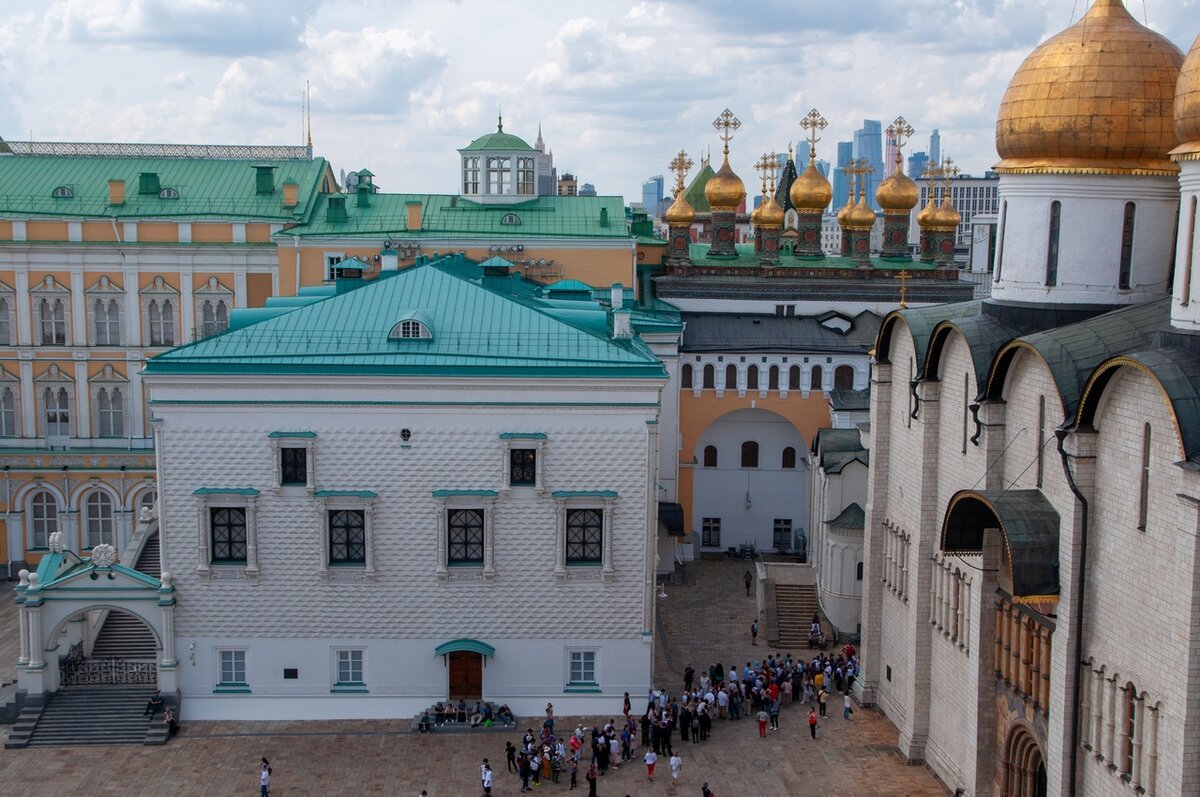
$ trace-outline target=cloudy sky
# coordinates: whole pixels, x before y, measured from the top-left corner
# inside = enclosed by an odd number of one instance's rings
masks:
[[[1032,47],[1079,17],[1090,0],[854,0],[828,3],[811,0],[488,0],[0,0],[0,136],[11,139],[212,143],[302,143],[302,99],[305,80],[311,81],[315,149],[341,171],[369,167],[385,191],[456,192],[458,148],[493,128],[501,105],[507,130],[534,142],[539,122],[560,171],[571,170],[603,192],[639,199],[641,180],[662,171],[677,149],[720,148],[710,122],[728,105],[744,123],[733,143],[734,168],[749,182],[757,155],[803,137],[797,123],[814,105],[830,120],[818,156],[833,160],[837,140],[848,140],[865,117],[889,121],[902,113],[917,130],[915,149],[925,149],[931,128],[942,132],[943,151],[975,173],[994,163],[993,124],[1000,97],[1012,73]],[[1127,0],[1133,13],[1186,51],[1200,30],[1200,0]]]

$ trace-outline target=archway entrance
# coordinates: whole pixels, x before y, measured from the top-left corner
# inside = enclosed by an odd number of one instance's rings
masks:
[[[62,632],[67,651],[59,657],[59,685],[66,686],[127,685],[132,684],[152,685],[157,683],[157,663],[159,648],[154,631],[143,619],[125,610],[114,608],[104,608],[78,614],[66,620]]]
[[[1006,797],[1048,797],[1047,774],[1044,758],[1039,745],[1030,732],[1025,727],[1019,727],[1013,731],[1006,752],[1004,767],[1005,782],[1002,794]]]
[[[483,658],[481,654],[469,651],[455,651],[448,654],[449,685],[448,694],[453,701],[461,698],[469,702],[482,700]]]

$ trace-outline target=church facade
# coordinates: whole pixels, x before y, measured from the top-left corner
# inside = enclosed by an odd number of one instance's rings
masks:
[[[893,312],[883,319],[872,374],[871,461],[866,510],[862,698],[880,708],[897,726],[899,750],[912,761],[925,761],[948,786],[975,795],[1187,795],[1200,790],[1195,706],[1200,694],[1200,582],[1200,477],[1200,340],[1195,333],[1196,194],[1200,185],[1200,38],[1188,56],[1132,18],[1120,0],[1097,0],[1078,23],[1034,50],[1009,84],[997,121],[1000,213],[996,267],[991,299]]]

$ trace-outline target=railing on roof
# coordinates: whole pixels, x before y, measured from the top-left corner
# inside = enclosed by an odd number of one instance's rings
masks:
[[[271,145],[213,145],[134,143],[65,142],[5,141],[0,146],[0,152],[8,151],[15,155],[45,155],[75,157],[135,157],[288,160],[312,160],[312,148],[305,146]]]

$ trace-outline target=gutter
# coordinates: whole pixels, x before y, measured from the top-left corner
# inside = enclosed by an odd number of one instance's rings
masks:
[[[1064,427],[1055,431],[1058,452],[1061,458],[1064,472],[1070,489],[1080,503],[1081,521],[1081,529],[1078,586],[1072,585],[1072,589],[1077,590],[1074,624],[1074,657],[1075,677],[1073,689],[1073,706],[1076,713],[1080,704],[1082,676],[1082,646],[1088,533],[1089,523],[1089,506],[1088,501],[1076,484],[1064,444],[1068,432]],[[1069,784],[1068,794],[1076,794],[1077,768],[1080,720],[1077,715],[1072,721]]]

